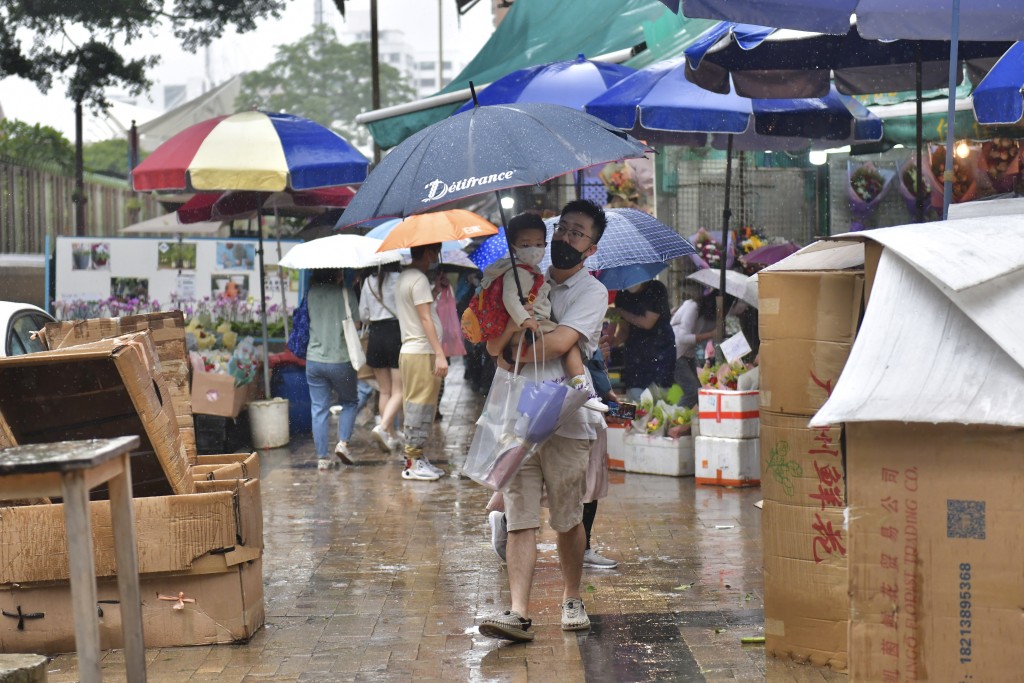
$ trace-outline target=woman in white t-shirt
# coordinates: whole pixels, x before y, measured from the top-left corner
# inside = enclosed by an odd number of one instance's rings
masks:
[[[378,387],[378,406],[381,422],[371,430],[374,437],[382,451],[389,452],[396,451],[400,443],[394,431],[394,421],[402,405],[403,396],[401,375],[399,369],[399,355],[402,343],[401,331],[396,312],[395,288],[399,275],[400,264],[396,263],[381,266],[363,280],[360,298],[360,318],[369,322],[369,338],[367,348],[367,363],[373,371]]]

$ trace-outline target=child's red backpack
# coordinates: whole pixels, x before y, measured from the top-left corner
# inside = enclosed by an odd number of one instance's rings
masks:
[[[510,318],[503,302],[503,277],[498,277],[485,288],[481,288],[478,294],[471,299],[461,318],[461,325],[464,337],[473,344],[497,338],[504,332]],[[534,279],[526,301],[533,303],[544,280],[543,276],[534,274],[528,266],[520,264],[516,266],[523,269]]]

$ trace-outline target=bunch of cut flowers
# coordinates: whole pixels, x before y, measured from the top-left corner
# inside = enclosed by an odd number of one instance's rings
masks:
[[[654,385],[643,391],[637,408],[636,417],[628,427],[630,432],[652,436],[666,436],[672,438],[678,438],[689,433],[693,414],[693,410],[675,405],[668,401],[668,391]]]
[[[742,361],[737,360],[731,363],[725,362],[713,363],[706,361],[703,367],[698,370],[698,379],[702,388],[709,389],[736,390],[739,377],[749,369]]]
[[[870,202],[876,198],[881,192],[885,184],[881,175],[873,164],[869,162],[861,165],[850,173],[850,184],[852,189],[861,200],[865,202]]]
[[[703,227],[699,229],[694,241],[694,245],[700,258],[712,268],[719,268],[721,260],[721,248],[717,241],[713,239]]]
[[[735,237],[734,243],[736,246],[737,253],[741,256],[749,253],[767,244],[767,237],[760,229],[748,226],[739,229],[734,233]]]

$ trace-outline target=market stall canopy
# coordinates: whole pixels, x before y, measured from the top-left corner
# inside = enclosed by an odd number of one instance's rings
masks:
[[[580,52],[599,61],[601,56],[645,45],[645,50],[626,62],[627,66],[639,68],[659,59],[676,54],[715,22],[691,19],[672,13],[657,0],[516,0],[489,40],[469,64],[443,89],[429,98],[416,102],[362,114],[355,121],[368,125],[376,143],[383,148],[391,148],[414,133],[448,116],[461,106],[469,96],[468,92],[452,97],[467,89],[471,81],[480,86],[494,81],[513,71],[546,63],[574,59]]]
[[[1003,56],[978,86],[973,97],[974,112],[979,121],[986,124],[1017,124],[1024,116],[1024,98],[1021,93],[1024,86],[1024,43],[1018,42]]]
[[[216,235],[224,223],[220,221],[211,221],[183,224],[179,222],[176,213],[169,213],[128,226],[119,231],[123,234],[169,234]]]

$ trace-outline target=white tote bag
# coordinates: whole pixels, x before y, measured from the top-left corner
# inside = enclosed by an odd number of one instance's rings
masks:
[[[349,361],[353,369],[357,372],[365,365],[366,360],[357,329],[350,309],[347,290],[343,294],[346,316],[342,323],[343,331],[349,356]]]

